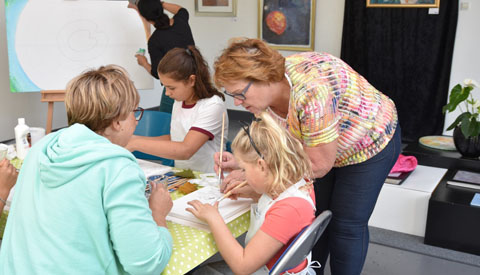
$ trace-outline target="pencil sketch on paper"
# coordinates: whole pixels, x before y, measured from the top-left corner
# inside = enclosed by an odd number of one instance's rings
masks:
[[[144,68],[138,65],[134,55],[138,49],[147,47],[143,25],[136,11],[126,8],[126,2],[120,1],[75,1],[53,0],[7,0],[5,5],[10,82],[10,88],[12,92],[34,92],[44,90],[63,90],[70,79],[88,69],[96,68],[102,65],[113,64],[120,65],[126,69],[138,89],[153,89],[153,78]]]

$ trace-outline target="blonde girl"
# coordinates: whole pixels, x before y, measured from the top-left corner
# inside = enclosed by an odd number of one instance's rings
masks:
[[[235,274],[250,274],[260,269],[270,269],[289,244],[302,229],[312,223],[315,217],[315,210],[313,186],[304,178],[311,176],[311,169],[309,159],[303,150],[300,142],[292,137],[281,127],[265,111],[249,126],[245,126],[237,135],[232,144],[235,158],[241,168],[245,173],[247,184],[254,193],[247,195],[254,200],[251,211],[251,222],[246,238],[246,248],[242,247],[232,235],[222,219],[217,209],[218,205],[203,204],[197,200],[189,203],[193,208],[186,209],[198,218],[208,223],[211,229],[219,250],[228,265]],[[308,265],[307,260],[289,272],[305,274]]]
[[[181,168],[188,168],[203,172],[213,172],[214,163],[210,161],[213,155],[221,147],[222,115],[227,112],[223,94],[216,90],[211,81],[208,65],[197,48],[193,45],[186,48],[175,48],[169,51],[162,59],[158,67],[158,73],[160,80],[166,89],[166,95],[175,100],[172,111],[171,130],[169,135],[154,137],[148,137],[134,136],[130,141],[127,148],[131,151],[135,150],[161,157],[175,160],[175,166]],[[224,125],[225,131],[224,137],[228,136],[228,120],[226,116]]]

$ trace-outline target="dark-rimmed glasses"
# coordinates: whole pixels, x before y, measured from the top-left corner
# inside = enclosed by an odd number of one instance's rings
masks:
[[[250,134],[250,124],[244,121],[240,121],[239,123],[241,124],[242,128],[246,133],[249,139],[252,146],[256,152],[259,156],[259,157],[263,159],[264,158],[262,154],[260,152],[258,148],[253,140],[252,136]]]
[[[136,120],[136,121],[140,121],[143,116],[144,110],[143,108],[139,107],[137,107],[134,111],[133,109],[134,116]]]
[[[251,85],[252,85],[253,81],[250,81],[243,90],[239,93],[231,93],[225,90],[224,91],[225,94],[232,97],[236,99],[242,100],[242,101],[246,100],[246,98],[245,94],[248,90]]]

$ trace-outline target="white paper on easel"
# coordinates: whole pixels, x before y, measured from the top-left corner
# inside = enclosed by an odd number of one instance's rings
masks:
[[[188,205],[188,202],[194,200],[198,200],[204,203],[208,203],[212,204],[223,195],[220,191],[218,187],[211,186],[207,186],[178,199],[174,200],[174,204],[171,211],[167,217],[167,220],[177,223],[208,231],[210,231],[206,223],[198,219],[191,213],[186,210],[186,208],[192,208],[192,206]],[[227,224],[241,215],[249,211],[252,199],[238,198],[238,200],[227,199],[222,200],[219,204],[219,213]]]
[[[149,161],[146,161],[141,159],[137,159],[137,161],[140,167],[143,171],[146,177],[147,178],[154,175],[162,175],[172,171],[172,167]]]

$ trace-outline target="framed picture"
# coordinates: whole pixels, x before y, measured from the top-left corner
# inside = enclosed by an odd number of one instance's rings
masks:
[[[258,29],[258,37],[268,43],[271,47],[279,50],[302,51],[313,51],[314,47],[315,21],[315,0],[293,0],[289,1],[281,0],[259,0]]]
[[[367,0],[366,3],[367,3],[367,7],[379,7],[406,8],[439,8],[440,0]]]
[[[195,14],[198,16],[209,16],[230,17],[235,17],[236,15],[237,4],[237,0],[195,0]]]

